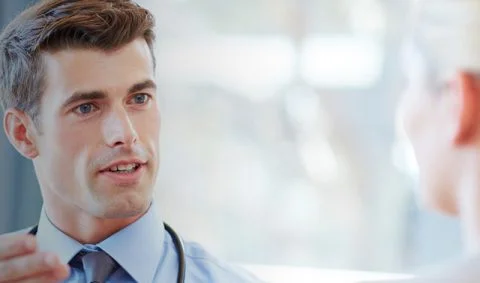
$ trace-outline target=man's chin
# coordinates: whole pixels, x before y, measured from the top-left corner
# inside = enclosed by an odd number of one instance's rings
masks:
[[[105,203],[101,203],[99,204],[102,216],[102,218],[112,219],[127,218],[136,217],[144,214],[148,209],[151,203],[152,198],[150,197],[141,196],[134,194],[125,194],[127,195],[118,196],[112,199],[110,199]]]

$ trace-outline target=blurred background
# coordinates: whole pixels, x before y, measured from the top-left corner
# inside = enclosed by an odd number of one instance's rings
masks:
[[[140,0],[139,3],[152,10],[157,18],[158,42],[156,48],[162,112],[161,169],[158,181],[157,202],[167,221],[187,238],[199,242],[219,257],[250,265],[269,265],[386,272],[405,272],[454,257],[461,253],[458,224],[455,220],[421,210],[415,201],[416,177],[415,166],[407,145],[395,128],[395,107],[403,82],[398,53],[408,24],[409,1],[395,0]],[[0,138],[0,181],[0,234],[37,223],[41,203],[40,193],[31,164],[13,150],[2,132]],[[4,25],[32,0],[0,0],[0,26]]]

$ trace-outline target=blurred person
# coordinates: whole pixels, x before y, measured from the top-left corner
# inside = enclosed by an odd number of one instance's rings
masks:
[[[154,186],[158,170],[160,119],[155,81],[154,34],[154,17],[149,11],[128,0],[46,0],[28,8],[11,22],[0,35],[0,101],[4,109],[4,128],[9,141],[21,155],[32,160],[44,202],[38,227],[0,236],[0,282],[167,282],[252,282],[258,281],[245,272],[213,257],[198,244],[184,243],[168,225],[162,225],[161,216],[153,203]]]
[[[444,214],[458,217],[461,223],[465,253],[464,259],[439,266],[428,272],[422,273],[416,278],[405,282],[480,282],[480,33],[480,0],[421,0],[415,2],[413,30],[405,48],[405,72],[407,79],[407,86],[400,103],[398,113],[406,135],[410,142],[418,164],[420,187],[418,193],[421,203],[428,208]]]

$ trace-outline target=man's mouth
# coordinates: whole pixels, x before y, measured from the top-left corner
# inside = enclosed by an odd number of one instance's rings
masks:
[[[98,172],[101,173],[106,173],[125,174],[129,174],[134,173],[139,170],[147,164],[147,162],[142,162],[144,161],[133,159],[135,160],[125,160],[112,163],[112,164],[105,167]]]
[[[125,174],[132,173],[139,169],[142,165],[138,163],[131,163],[129,164],[115,165],[105,170],[105,171],[110,172],[121,174]]]
[[[147,163],[136,162],[130,161],[132,162],[124,162],[113,164],[99,172],[99,178],[106,178],[107,181],[112,183],[117,186],[131,186],[139,183],[141,179],[145,175]]]

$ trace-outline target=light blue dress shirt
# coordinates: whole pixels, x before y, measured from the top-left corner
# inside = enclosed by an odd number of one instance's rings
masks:
[[[39,250],[53,252],[59,255],[61,261],[66,264],[82,249],[101,249],[108,253],[121,266],[109,278],[108,282],[132,282],[145,283],[176,282],[178,270],[178,259],[176,249],[170,235],[166,232],[154,204],[151,206],[147,213],[138,220],[96,245],[83,245],[66,235],[52,224],[43,209],[40,219],[37,235],[37,239]],[[245,271],[237,267],[228,264],[215,258],[204,250],[200,245],[190,242],[185,242],[186,283],[206,282],[210,283],[223,282],[233,283],[242,282],[262,282]],[[64,282],[85,282],[85,275],[82,270],[72,268],[69,279]]]

